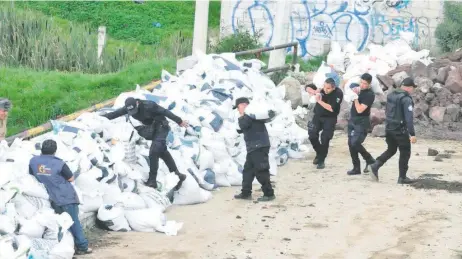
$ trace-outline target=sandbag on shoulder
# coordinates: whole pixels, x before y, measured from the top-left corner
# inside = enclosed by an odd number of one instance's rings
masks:
[[[272,107],[268,103],[262,102],[252,102],[246,107],[245,112],[245,114],[254,119],[259,120],[265,120],[269,121],[275,118],[276,116],[276,112],[274,108]]]

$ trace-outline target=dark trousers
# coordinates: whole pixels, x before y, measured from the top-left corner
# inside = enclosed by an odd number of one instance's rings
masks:
[[[408,134],[391,132],[386,132],[386,136],[387,150],[380,155],[377,159],[382,166],[386,162],[397,152],[398,148],[400,153],[399,162],[399,177],[405,178],[408,170],[408,163],[410,158],[411,152],[411,145],[410,140]]]
[[[359,155],[360,153],[364,160],[369,163],[373,161],[373,158],[370,153],[366,150],[362,144],[365,140],[367,136],[367,129],[364,125],[358,124],[353,123],[355,122],[350,121],[348,125],[348,143],[350,154],[352,161],[354,169],[360,169],[360,162]]]
[[[177,168],[175,162],[173,158],[169,152],[166,145],[166,140],[154,140],[151,145],[150,150],[149,158],[150,160],[150,167],[149,180],[153,180],[152,181],[156,180],[159,166],[159,158],[163,160],[167,166],[170,172],[176,172]]]
[[[59,214],[66,212],[70,215],[74,223],[73,224],[70,229],[70,231],[72,234],[74,238],[74,243],[78,250],[85,251],[88,249],[88,242],[86,238],[84,233],[83,228],[79,220],[79,209],[78,204],[72,204],[60,206],[58,206],[52,202],[52,206],[56,213]]]
[[[318,118],[314,116],[312,121],[308,123],[308,129],[309,139],[316,153],[316,158],[317,156],[319,163],[324,162],[327,156],[329,147],[329,143],[333,136],[337,119],[336,117],[324,117]],[[321,143],[319,140],[319,134],[322,130],[321,137]]]
[[[262,147],[247,153],[246,160],[243,170],[242,194],[246,195],[250,195],[252,192],[252,184],[256,176],[258,181],[262,186],[262,190],[265,196],[273,196],[274,192],[270,180],[270,175],[269,168],[270,170],[269,157],[269,147]]]

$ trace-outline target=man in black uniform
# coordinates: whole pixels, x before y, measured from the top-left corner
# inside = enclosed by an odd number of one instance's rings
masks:
[[[348,175],[356,175],[361,174],[361,168],[359,154],[363,157],[366,162],[366,167],[364,171],[367,172],[367,167],[375,163],[375,161],[369,152],[364,147],[362,144],[366,138],[370,127],[370,113],[371,107],[375,99],[375,95],[370,86],[372,79],[372,75],[366,73],[361,76],[361,83],[352,90],[357,94],[357,98],[353,101],[350,114],[350,119],[348,125],[348,145],[353,165],[353,169],[347,172]]]
[[[269,158],[270,142],[268,133],[265,124],[266,120],[256,120],[252,118],[244,113],[245,109],[249,103],[249,99],[243,97],[236,99],[236,104],[233,108],[238,109],[240,116],[238,120],[240,130],[237,130],[239,134],[243,133],[247,151],[246,160],[243,170],[243,174],[242,189],[240,194],[233,196],[237,199],[251,199],[252,188],[252,184],[255,178],[255,176],[262,186],[263,196],[257,199],[260,201],[270,201],[275,199],[274,191],[270,181],[270,170]]]
[[[408,169],[408,163],[411,153],[411,143],[414,144],[417,140],[415,136],[415,132],[413,122],[413,101],[410,95],[416,86],[412,78],[407,78],[402,81],[401,88],[389,93],[387,97],[386,116],[386,136],[387,150],[379,156],[371,167],[373,180],[378,181],[378,170],[385,163],[399,150],[400,154],[399,161],[399,173],[398,184],[410,184],[415,182],[406,176]]]
[[[168,150],[167,151],[166,140],[167,136],[170,130],[166,117],[172,120],[183,127],[187,127],[188,123],[168,110],[151,101],[136,99],[130,97],[125,100],[125,106],[115,111],[108,113],[102,116],[111,120],[127,114],[142,123],[143,125],[135,127],[135,128],[141,136],[148,140],[152,140],[149,157],[150,159],[150,169],[149,178],[146,185],[156,189],[157,187],[157,181],[156,181],[159,164],[159,157],[163,160],[167,166],[170,172],[174,172],[179,177],[180,181],[175,188],[179,189],[186,178],[186,175],[179,173],[174,160]]]
[[[317,102],[314,108],[314,115],[312,120],[308,124],[308,129],[309,139],[316,153],[316,156],[313,161],[313,164],[317,165],[317,169],[322,169],[326,167],[324,163],[328,153],[329,143],[333,136],[337,119],[340,109],[341,102],[343,101],[343,91],[335,85],[335,81],[331,78],[326,78],[323,89],[317,94],[316,98]],[[322,129],[321,138],[321,143],[319,140],[319,134]]]

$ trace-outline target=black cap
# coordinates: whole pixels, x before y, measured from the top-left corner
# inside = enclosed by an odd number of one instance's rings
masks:
[[[415,87],[413,88],[417,87],[414,82],[414,80],[410,77],[403,79],[403,82],[402,80],[401,86],[411,87]]]
[[[235,106],[232,108],[235,109],[237,108],[239,104],[245,103],[248,104],[250,103],[249,99],[245,97],[241,97],[241,98],[236,99]]]
[[[134,98],[130,97],[125,100],[125,106],[127,109],[129,115],[132,115],[136,113],[137,111],[137,102]]]

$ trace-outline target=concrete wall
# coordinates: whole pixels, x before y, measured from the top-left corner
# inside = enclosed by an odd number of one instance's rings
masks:
[[[360,51],[366,48],[368,43],[382,44],[398,38],[400,31],[413,32],[415,46],[431,49],[436,43],[434,36],[435,27],[443,20],[443,1],[438,0],[330,0],[286,0],[291,6],[291,15],[284,22],[287,42],[298,41],[300,45],[299,55],[306,58],[328,52],[331,40],[339,41],[343,45],[350,42],[354,44]],[[275,0],[223,0],[221,14],[221,36],[228,35],[242,26],[254,32],[262,32],[261,42],[271,46],[273,39],[275,17],[277,13]]]

